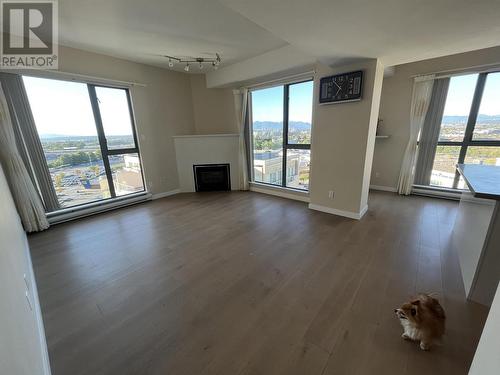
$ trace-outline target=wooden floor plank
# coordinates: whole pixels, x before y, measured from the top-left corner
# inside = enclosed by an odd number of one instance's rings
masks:
[[[419,197],[403,197],[388,193],[370,193],[370,210],[362,220],[357,221],[309,210],[306,204],[256,193],[235,192],[229,193],[183,194],[55,226],[47,231],[28,236],[38,285],[53,375],[114,374],[208,374],[212,375],[333,374],[466,374],[488,310],[465,300],[457,257],[448,245],[457,206],[455,202]],[[392,310],[417,291],[434,292],[441,298],[448,315],[448,332],[443,345],[428,353],[401,339],[401,328]]]

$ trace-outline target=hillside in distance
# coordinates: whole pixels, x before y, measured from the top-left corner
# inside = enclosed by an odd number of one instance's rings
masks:
[[[254,131],[281,131],[282,127],[282,122],[262,121],[253,121],[253,127]],[[311,128],[311,124],[306,122],[296,121],[289,121],[289,127],[299,131],[309,131]]]
[[[282,128],[282,122],[264,121],[253,121],[253,129],[256,131],[280,131]],[[449,115],[447,116],[443,116],[442,123],[448,125],[459,125],[466,124],[469,116],[461,116]],[[491,115],[479,114],[477,120],[478,123],[487,124],[500,124],[500,114],[496,115]],[[290,121],[289,124],[290,128],[299,131],[309,131],[311,127],[311,123],[296,121]]]
[[[94,140],[98,138],[96,134],[95,136],[89,135],[70,135],[54,134],[50,134],[46,133],[44,134],[40,134],[40,139],[43,141],[75,141],[80,140],[78,141],[83,141]]]
[[[450,115],[452,116],[443,116],[442,123],[445,124],[449,125],[456,124],[462,124],[467,123],[468,117],[469,116],[456,116]],[[498,115],[489,115],[479,114],[477,120],[478,123],[489,124],[500,124],[500,114]]]

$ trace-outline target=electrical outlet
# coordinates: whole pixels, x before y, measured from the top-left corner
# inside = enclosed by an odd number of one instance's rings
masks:
[[[329,199],[334,199],[334,191],[329,191],[328,195]]]
[[[376,178],[379,178],[380,176],[380,172],[376,172],[375,175]]]

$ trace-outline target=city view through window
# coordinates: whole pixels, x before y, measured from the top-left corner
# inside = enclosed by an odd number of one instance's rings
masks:
[[[101,144],[98,127],[94,115],[88,85],[83,83],[29,77],[25,76],[23,80],[48,168],[60,207],[65,208],[144,190],[140,159],[133,133],[133,128],[126,90],[95,86],[91,88],[95,94],[103,135],[105,142]],[[103,145],[107,155],[102,155]],[[106,172],[106,164],[110,166]]]
[[[309,186],[310,154],[312,110],[313,81],[291,84],[251,91],[253,162],[253,181],[304,190],[308,190]],[[287,102],[283,98],[288,98]]]
[[[438,143],[435,154],[431,177],[431,185],[442,187],[463,189],[465,186],[463,180],[457,176],[456,167],[457,163],[500,165],[500,73],[483,73],[451,77],[442,120]],[[479,110],[475,113],[471,112],[473,99],[480,75],[485,80],[484,91],[477,93],[480,100]],[[468,138],[466,130],[470,115],[476,117],[471,119],[472,127]],[[460,160],[461,151],[465,156]]]

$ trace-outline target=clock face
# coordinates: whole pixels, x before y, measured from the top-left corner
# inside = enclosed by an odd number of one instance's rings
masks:
[[[357,71],[348,73],[322,78],[320,82],[320,103],[324,103],[360,100],[361,96],[362,80],[363,71]]]

